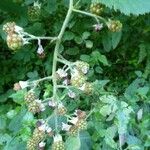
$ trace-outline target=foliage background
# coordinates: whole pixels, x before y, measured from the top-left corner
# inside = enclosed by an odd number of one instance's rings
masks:
[[[88,75],[91,81],[98,79],[103,82],[109,80],[109,81],[104,87],[104,89],[98,89],[101,95],[106,92],[107,94],[112,93],[117,97],[118,101],[125,101],[134,110],[130,117],[126,134],[126,143],[123,147],[124,149],[129,145],[130,149],[139,150],[149,149],[150,145],[150,91],[149,87],[150,83],[149,79],[150,71],[150,16],[147,12],[149,12],[148,3],[147,1],[134,1],[135,9],[131,9],[128,2],[119,5],[115,0],[113,4],[109,1],[98,0],[110,7],[110,8],[106,7],[102,15],[102,16],[108,18],[119,19],[123,24],[123,28],[121,33],[111,33],[105,28],[99,32],[95,32],[92,27],[95,21],[85,16],[74,14],[66,31],[61,48],[62,53],[64,57],[71,61],[82,60],[88,62],[91,68],[90,72]],[[42,43],[45,48],[46,56],[44,59],[39,59],[36,53],[37,46],[35,42],[27,46],[24,46],[21,50],[16,53],[12,53],[8,48],[5,41],[5,35],[2,29],[3,24],[9,21],[14,21],[28,32],[34,35],[42,36],[51,35],[55,35],[59,32],[68,8],[68,0],[63,0],[59,1],[53,0],[45,0],[41,1],[42,5],[42,11],[40,20],[35,22],[28,21],[27,8],[34,0],[25,0],[23,6],[10,0],[6,0],[4,1],[0,1],[0,32],[1,36],[0,41],[0,64],[1,62],[0,84],[0,149],[13,150],[19,149],[23,150],[27,140],[32,133],[32,128],[36,118],[34,118],[32,114],[28,113],[23,103],[23,91],[16,94],[13,88],[13,84],[21,80],[34,79],[46,76],[51,74],[52,66],[53,51],[54,45],[49,43],[48,41],[43,41]],[[95,111],[88,119],[89,123],[87,132],[83,132],[81,139],[87,140],[87,142],[83,141],[81,149],[109,150],[116,149],[115,146],[119,138],[115,131],[114,126],[115,120],[107,121],[107,117],[103,116],[100,112],[102,103],[95,97],[86,97],[83,95],[76,101],[70,101],[68,105],[70,111],[77,107],[86,111],[90,111],[92,102],[92,107],[97,105],[101,107],[95,107]],[[46,82],[41,87],[43,90],[43,97],[52,92],[52,86]],[[79,8],[83,10],[89,11],[91,0],[82,0]],[[139,121],[137,117],[139,110],[143,110],[143,115]],[[113,6],[116,9],[120,9],[123,13],[109,9]]]

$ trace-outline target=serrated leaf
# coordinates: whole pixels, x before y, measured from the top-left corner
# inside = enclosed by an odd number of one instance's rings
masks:
[[[148,0],[131,0],[133,1],[129,0],[94,0],[92,1],[97,1],[109,7],[109,8],[113,8],[114,10],[118,10],[127,15],[133,14],[136,15],[148,13],[150,12],[150,1]]]
[[[79,136],[73,137],[69,136],[71,137],[68,137],[65,143],[66,147],[66,150],[79,150],[80,146],[80,140]]]
[[[121,39],[122,33],[123,32],[113,32],[115,33],[111,33],[112,41],[112,45],[113,49],[115,49],[119,43]]]

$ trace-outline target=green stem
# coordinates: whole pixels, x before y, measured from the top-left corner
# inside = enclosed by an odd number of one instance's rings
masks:
[[[107,22],[104,18],[91,13],[79,10],[75,9],[73,9],[73,11],[78,13],[92,17],[96,18],[94,19],[99,19],[103,21],[105,24]]]
[[[63,35],[68,24],[70,19],[73,8],[73,0],[70,0],[69,7],[66,17],[63,24],[60,32],[57,38],[56,45],[54,51],[53,61],[52,74],[53,90],[53,99],[57,101],[58,101],[57,96],[57,80],[56,75],[57,63],[57,59],[59,52],[58,52],[59,50]],[[58,123],[57,118],[57,111],[55,111],[55,117],[56,115],[55,119],[55,123],[56,131],[58,131],[57,126],[57,121]]]

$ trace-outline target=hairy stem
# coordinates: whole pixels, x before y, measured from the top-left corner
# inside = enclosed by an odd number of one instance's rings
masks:
[[[57,96],[57,80],[56,75],[57,63],[57,59],[59,52],[58,52],[59,50],[63,35],[68,24],[70,19],[73,8],[73,0],[70,0],[69,7],[66,17],[63,24],[60,32],[58,36],[56,41],[56,45],[54,51],[53,61],[52,74],[53,90],[53,99],[57,101],[58,101]],[[55,121],[56,133],[57,131],[57,114],[54,116],[56,116]]]
[[[94,17],[96,20],[99,19],[103,21],[105,24],[107,22],[104,18],[91,13],[79,10],[75,9],[73,9],[73,11],[87,16]]]

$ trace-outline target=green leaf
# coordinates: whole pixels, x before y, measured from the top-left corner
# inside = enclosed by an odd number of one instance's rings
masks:
[[[6,119],[4,117],[0,116],[0,130],[3,130],[6,126]]]
[[[114,10],[118,10],[127,15],[133,14],[136,15],[148,13],[150,12],[150,1],[148,0],[131,0],[133,1],[129,0],[94,0],[92,1],[97,1],[103,4],[104,4],[110,8],[113,8]]]
[[[122,33],[123,32],[113,32],[115,33],[111,33],[112,41],[112,45],[113,49],[115,49],[119,43],[121,39]]]
[[[66,31],[64,34],[63,40],[65,41],[69,40],[68,41],[73,39],[75,35],[73,35],[75,34],[69,31]]]
[[[111,112],[111,105],[105,105],[101,107],[100,112],[103,116],[106,116],[110,114]]]
[[[9,129],[10,130],[14,132],[18,132],[19,130],[20,128],[21,130],[23,118],[24,117],[26,113],[26,109],[22,109],[11,121],[8,127]]]
[[[22,89],[24,90],[20,90],[15,93],[11,94],[13,95],[8,96],[13,99],[13,101],[19,104],[23,104],[22,103],[24,100],[24,94],[26,93],[26,89]]]
[[[66,150],[79,150],[80,148],[80,140],[79,136],[73,137],[69,136],[71,137],[68,137],[65,143],[66,147]]]
[[[0,134],[0,145],[6,144],[7,143],[12,139],[10,135],[6,134]]]
[[[90,32],[84,32],[82,36],[83,41],[84,40],[88,39],[91,34]]]

